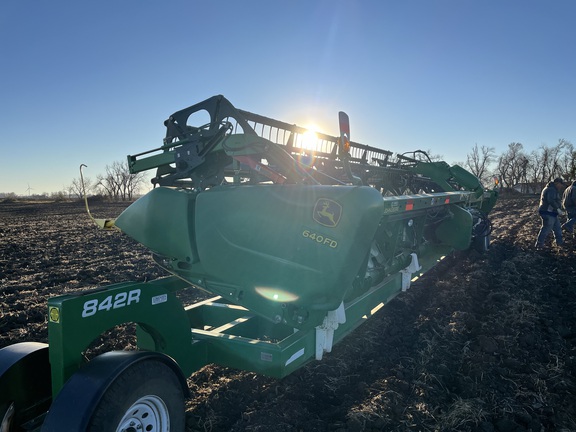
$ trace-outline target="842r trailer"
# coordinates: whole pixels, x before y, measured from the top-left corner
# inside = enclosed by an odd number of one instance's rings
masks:
[[[127,158],[131,173],[155,170],[153,190],[130,205],[116,220],[98,220],[103,228],[116,227],[151,250],[155,262],[172,276],[148,282],[126,282],[51,298],[47,308],[49,343],[24,342],[0,349],[0,432],[27,431],[183,431],[185,422],[184,401],[189,392],[185,378],[210,362],[281,378],[313,360],[320,360],[343,338],[450,253],[471,248],[486,251],[489,247],[491,226],[487,215],[496,203],[497,191],[485,188],[476,177],[459,166],[431,160],[420,150],[402,155],[351,141],[348,115],[339,112],[340,136],[327,135],[235,108],[224,96],[215,96],[171,115],[165,123],[167,134],[160,147]],[[82,353],[105,331],[126,323],[136,323],[138,350],[104,353],[87,362]],[[177,296],[179,290],[199,288],[215,295],[207,300],[184,306]]]

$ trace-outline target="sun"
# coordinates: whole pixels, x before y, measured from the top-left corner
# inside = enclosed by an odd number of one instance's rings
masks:
[[[313,126],[308,126],[306,131],[301,136],[301,148],[309,150],[315,150],[317,146],[318,136],[316,132],[318,129]]]

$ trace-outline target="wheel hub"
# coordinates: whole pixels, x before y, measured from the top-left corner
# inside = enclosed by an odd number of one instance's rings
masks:
[[[137,400],[125,413],[117,429],[117,432],[169,432],[170,428],[168,410],[164,402],[159,397],[152,395],[148,395]]]

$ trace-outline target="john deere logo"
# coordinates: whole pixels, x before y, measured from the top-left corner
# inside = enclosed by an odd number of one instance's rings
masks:
[[[313,219],[320,224],[324,226],[330,227],[334,227],[338,224],[341,217],[342,211],[341,205],[336,202],[329,199],[319,199],[316,203],[314,209],[313,215]]]

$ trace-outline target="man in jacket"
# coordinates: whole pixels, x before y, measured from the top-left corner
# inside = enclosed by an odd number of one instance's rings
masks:
[[[564,186],[562,178],[556,178],[551,182],[541,191],[540,204],[537,211],[542,219],[542,224],[535,245],[537,250],[544,249],[546,239],[552,230],[554,236],[556,245],[560,247],[563,243],[561,225],[558,216],[564,212],[561,209],[561,192]]]
[[[562,225],[563,230],[564,228],[568,233],[573,233],[573,228],[576,221],[576,180],[569,186],[568,186],[564,192],[562,200],[562,204],[567,214],[568,221]]]

